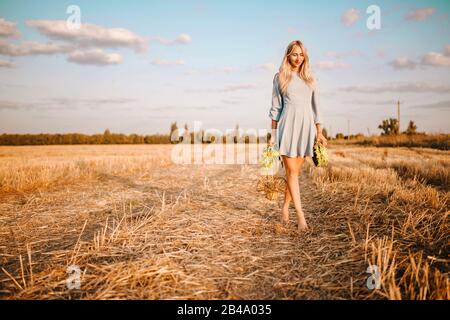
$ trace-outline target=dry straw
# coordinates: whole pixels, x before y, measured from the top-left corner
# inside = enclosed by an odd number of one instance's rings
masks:
[[[261,201],[254,186],[259,177],[258,167],[221,165],[201,167],[170,165],[170,146],[154,146],[147,148],[137,146],[100,148],[83,146],[78,149],[57,147],[49,148],[6,149],[12,156],[0,157],[0,163],[7,162],[10,171],[18,152],[37,153],[28,160],[35,168],[21,172],[18,180],[1,166],[0,175],[7,186],[1,194],[0,209],[0,298],[9,299],[444,299],[450,299],[449,268],[449,228],[450,196],[447,182],[450,161],[448,152],[425,149],[382,149],[370,147],[340,146],[330,148],[331,167],[317,168],[306,162],[299,180],[305,215],[313,231],[299,237],[295,229],[278,225],[279,211],[275,202]],[[65,161],[70,179],[63,182],[59,189],[50,189],[47,179],[58,179],[62,173],[56,172],[49,176],[40,173],[39,158],[44,169],[55,162]],[[70,290],[66,287],[67,267],[74,264],[81,269],[81,288]],[[379,289],[370,290],[366,285],[369,274],[365,270],[375,264],[381,272]],[[86,168],[70,166],[80,153],[85,157]],[[20,192],[11,196],[6,189],[19,188]],[[430,164],[422,165],[416,161],[419,157]],[[25,181],[40,188],[32,189]],[[73,155],[64,156],[72,149]]]

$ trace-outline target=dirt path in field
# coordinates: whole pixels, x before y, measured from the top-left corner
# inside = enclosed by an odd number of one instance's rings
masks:
[[[360,252],[353,252],[351,241],[347,226],[339,221],[345,208],[330,207],[323,194],[314,186],[304,167],[300,180],[302,206],[313,231],[306,234],[299,235],[296,230],[295,210],[291,206],[290,213],[290,225],[285,227],[279,223],[283,195],[276,201],[269,201],[260,193],[256,191],[256,182],[259,176],[257,166],[223,166],[198,168],[200,180],[194,181],[189,204],[179,210],[193,210],[184,236],[189,238],[189,230],[194,230],[188,242],[188,246],[200,260],[196,263],[205,266],[214,265],[217,279],[225,278],[214,296],[222,298],[267,299],[301,299],[350,298],[360,290],[364,290],[362,284],[352,292],[349,288],[357,285],[353,283],[365,272],[364,265],[356,260]],[[337,223],[330,230],[330,220],[336,219]],[[345,272],[348,283],[342,283],[342,276]],[[211,241],[195,241],[206,238]],[[189,265],[189,261],[181,261],[185,265]],[[203,270],[207,275],[209,267]]]
[[[4,203],[2,209],[14,210],[16,214],[2,220],[2,266],[12,275],[20,275],[18,255],[22,255],[26,264],[26,244],[32,244],[34,278],[45,278],[48,271],[66,267],[67,261],[60,257],[72,251],[77,242],[91,242],[105,218],[120,210],[120,203],[129,203],[131,217],[151,212],[155,215],[134,232],[129,245],[111,243],[110,247],[114,254],[102,253],[102,259],[87,260],[88,276],[95,262],[103,268],[107,259],[108,271],[95,271],[95,278],[109,277],[126,269],[123,262],[132,263],[137,275],[151,267],[145,264],[150,258],[163,270],[172,274],[173,282],[164,282],[158,273],[151,284],[156,292],[150,293],[138,285],[130,292],[130,282],[141,283],[141,279],[130,278],[106,293],[100,284],[97,291],[91,286],[89,295],[81,293],[80,297],[91,298],[181,298],[208,299],[212,298],[235,299],[301,299],[352,298],[365,289],[360,280],[366,269],[361,260],[361,252],[352,246],[345,213],[346,208],[329,206],[331,199],[315,187],[304,167],[300,180],[302,205],[312,232],[300,235],[296,231],[295,210],[291,208],[291,223],[287,228],[278,223],[283,196],[276,201],[270,201],[257,191],[258,167],[249,165],[179,166],[172,165],[164,169],[156,170],[150,179],[128,178],[104,175],[101,182],[94,187],[73,186],[57,191],[26,196],[25,200],[16,199],[8,204]],[[11,279],[3,273],[0,277],[5,296],[35,297],[38,289],[18,290],[13,288]],[[126,254],[117,254],[117,249],[126,247]],[[63,292],[59,296],[64,298],[68,295]],[[85,221],[87,226],[81,233]]]

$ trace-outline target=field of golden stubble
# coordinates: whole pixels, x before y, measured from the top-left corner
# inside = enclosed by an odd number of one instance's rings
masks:
[[[299,235],[296,231],[295,211],[291,206],[291,226],[279,225],[279,213],[283,197],[271,202],[255,189],[260,172],[258,164],[230,165],[183,165],[172,163],[170,156],[173,145],[133,145],[0,147],[0,298],[5,299],[343,299],[449,299],[449,194],[450,166],[449,152],[430,149],[383,148],[330,145],[331,162],[328,168],[316,168],[308,158],[300,177],[302,206],[312,231]],[[78,265],[80,272],[80,289],[68,289],[68,266]]]

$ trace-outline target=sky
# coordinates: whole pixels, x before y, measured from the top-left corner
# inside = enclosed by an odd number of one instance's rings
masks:
[[[419,131],[448,133],[450,129],[450,1],[383,1],[345,0],[286,1],[183,0],[159,1],[46,1],[0,0],[0,133],[101,133],[107,128],[112,132],[145,134],[168,133],[171,123],[176,121],[179,127],[194,128],[194,121],[201,121],[201,128],[224,130],[238,126],[245,130],[270,129],[271,123],[269,116],[274,75],[280,66],[287,45],[293,40],[301,40],[307,48],[312,72],[316,78],[319,103],[324,120],[323,127],[333,136],[338,132],[354,134],[380,134],[378,126],[384,118],[397,117],[397,100],[401,103],[401,131],[405,130],[410,119],[415,122]],[[373,11],[366,13],[370,4],[379,7],[380,29],[368,29],[367,20],[374,21]]]

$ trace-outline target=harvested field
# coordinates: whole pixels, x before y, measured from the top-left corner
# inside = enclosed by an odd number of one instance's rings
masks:
[[[280,225],[279,220],[283,195],[276,201],[267,200],[256,188],[260,167],[254,164],[184,165],[172,163],[170,156],[172,145],[83,145],[79,146],[0,147],[0,298],[8,299],[449,299],[449,196],[450,164],[449,151],[420,148],[384,148],[338,145],[330,145],[330,166],[317,169],[308,158],[300,175],[301,200],[311,232],[298,234],[293,206],[290,226]],[[68,290],[68,266],[78,266],[81,273],[79,289]],[[369,265],[376,265],[379,288],[368,288]]]

